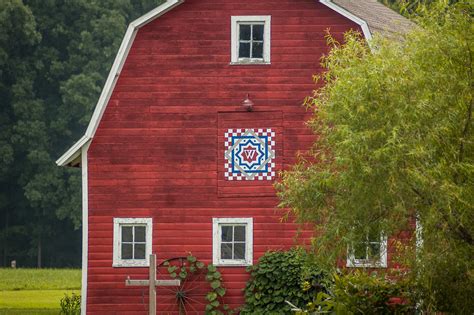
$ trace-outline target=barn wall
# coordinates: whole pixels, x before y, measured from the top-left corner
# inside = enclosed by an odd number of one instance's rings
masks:
[[[207,262],[212,261],[212,217],[254,217],[254,262],[267,250],[289,248],[296,243],[294,237],[298,228],[294,223],[279,223],[283,211],[276,208],[278,202],[270,182],[246,183],[241,192],[227,188],[222,176],[222,131],[219,127],[219,114],[236,112],[244,120],[236,119],[236,126],[252,119],[262,112],[280,112],[281,118],[277,140],[279,147],[277,156],[279,168],[285,168],[294,163],[297,152],[307,150],[315,139],[303,122],[310,116],[301,105],[304,99],[314,88],[311,76],[320,71],[320,56],[327,51],[324,36],[327,28],[339,38],[344,31],[358,26],[313,0],[268,0],[264,1],[234,0],[188,0],[183,4],[142,28],[138,33],[113,94],[89,150],[89,199],[88,314],[146,314],[147,290],[124,287],[124,277],[147,278],[147,268],[112,268],[113,217],[153,217],[153,250],[161,260],[190,253]],[[230,66],[230,21],[232,15],[272,15],[271,65]],[[243,302],[242,290],[248,277],[243,267],[220,268],[228,291],[226,300],[235,307]],[[248,92],[255,104],[255,113],[244,113],[239,105]],[[266,121],[259,121],[255,127],[265,126]],[[306,231],[299,242],[310,237]]]

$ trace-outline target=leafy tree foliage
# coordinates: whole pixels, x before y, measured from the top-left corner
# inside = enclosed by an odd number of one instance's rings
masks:
[[[411,17],[412,14],[417,12],[417,9],[430,4],[438,0],[378,0],[382,3],[398,12],[402,13],[408,17]],[[446,3],[452,4],[457,3],[459,0],[450,0]]]
[[[319,258],[333,265],[351,244],[364,239],[373,229],[390,236],[407,229],[415,218],[421,223],[423,243],[410,263],[426,309],[467,313],[474,308],[472,297],[474,293],[474,157],[473,111],[474,101],[474,30],[472,1],[463,1],[451,6],[442,0],[417,11],[419,26],[401,42],[378,39],[371,44],[372,52],[357,34],[347,34],[344,46],[330,40],[332,51],[322,60],[327,72],[320,78],[326,83],[306,102],[315,114],[309,124],[318,138],[309,157],[303,159],[290,171],[284,173],[282,181],[278,186],[282,207],[288,207],[302,221],[315,223],[315,228],[321,235],[313,240]]]
[[[0,93],[1,105],[0,112],[0,258],[0,265],[6,265],[15,258],[20,266],[32,265],[35,259],[38,266],[42,264],[42,255],[49,258],[43,262],[48,266],[67,265],[77,265],[80,261],[80,231],[75,231],[81,224],[80,171],[56,167],[54,162],[67,147],[81,136],[87,124],[127,25],[130,21],[159,4],[159,0],[122,0],[118,1],[110,0],[99,1],[85,0],[68,1],[62,0],[0,0]],[[58,250],[64,254],[57,255]]]

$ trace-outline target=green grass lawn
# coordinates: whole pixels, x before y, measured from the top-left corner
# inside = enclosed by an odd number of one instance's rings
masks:
[[[80,289],[81,285],[81,269],[0,269],[0,291],[7,290],[63,290]]]
[[[71,293],[80,294],[81,282],[81,270],[75,269],[0,269],[0,315],[33,314],[58,314],[60,300],[66,293],[70,295]]]

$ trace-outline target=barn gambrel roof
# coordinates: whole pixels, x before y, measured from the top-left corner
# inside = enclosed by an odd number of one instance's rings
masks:
[[[81,162],[80,156],[83,148],[91,141],[94,136],[119,77],[135,37],[140,28],[185,2],[185,0],[167,0],[166,2],[134,21],[129,25],[111,69],[87,129],[83,137],[77,142],[55,162],[60,166],[78,166]],[[379,32],[385,35],[403,33],[410,29],[413,23],[392,10],[374,0],[315,0],[347,18],[360,26],[364,36],[368,40],[372,39],[372,34]]]

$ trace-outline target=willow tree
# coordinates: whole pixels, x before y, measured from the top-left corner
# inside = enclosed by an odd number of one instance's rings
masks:
[[[308,157],[302,158],[290,171],[284,172],[278,187],[282,207],[288,207],[301,222],[313,222],[318,235],[314,240],[316,256],[333,265],[352,246],[375,230],[390,236],[414,227],[409,225],[416,220],[421,224],[423,244],[418,250],[416,259],[410,260],[426,308],[461,312],[474,309],[474,167],[473,105],[474,79],[473,73],[474,41],[473,1],[462,1],[450,7],[446,1],[439,1],[429,7],[417,12],[419,25],[401,41],[375,39],[369,47],[357,34],[347,34],[342,45],[329,38],[331,52],[321,60],[327,71],[316,79],[320,86],[306,102],[315,115],[308,123],[318,137]]]

